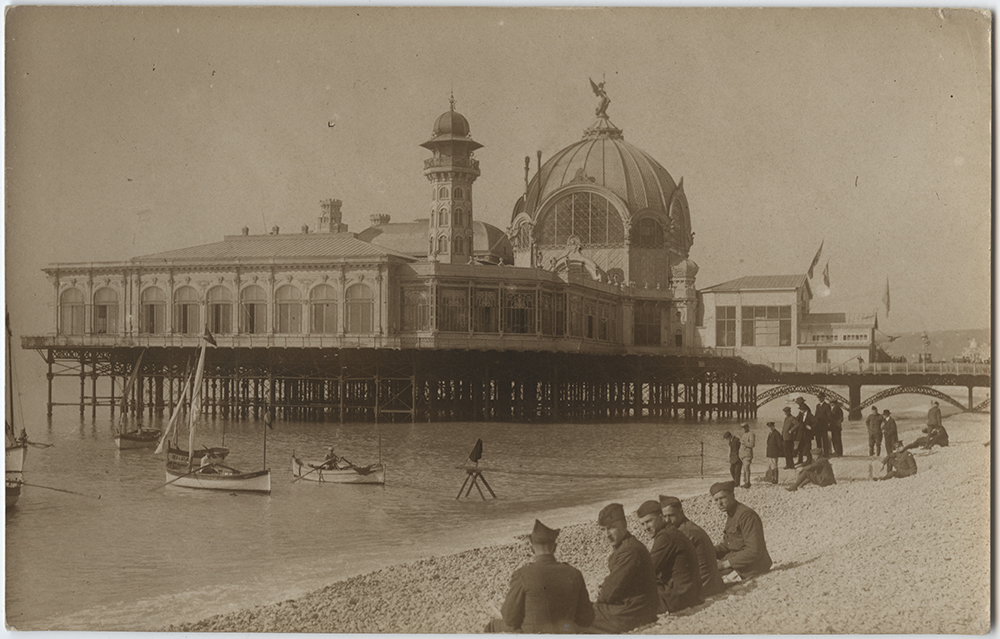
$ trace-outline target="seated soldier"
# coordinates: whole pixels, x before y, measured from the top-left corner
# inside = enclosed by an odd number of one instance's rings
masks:
[[[897,441],[895,444],[897,450],[889,453],[881,465],[887,469],[886,475],[882,477],[875,477],[872,479],[876,481],[896,478],[902,478],[911,476],[917,474],[917,466],[915,460],[910,452],[902,449],[902,443]]]
[[[727,515],[722,542],[715,546],[717,563],[721,576],[735,571],[743,581],[767,572],[772,567],[772,560],[767,550],[762,521],[757,513],[734,498],[735,482],[720,482],[712,485],[710,493],[717,507]]]
[[[637,512],[641,524],[650,537],[652,542],[650,550],[659,598],[658,612],[677,612],[704,602],[701,593],[701,577],[697,553],[691,541],[672,524],[665,519],[659,502],[650,500],[642,504]]]
[[[582,573],[571,565],[556,561],[554,556],[559,529],[550,529],[536,519],[534,528],[529,538],[533,554],[532,562],[516,570],[512,575],[509,590],[501,610],[502,618],[491,620],[485,628],[485,632],[574,633],[593,624],[594,614]]]
[[[935,427],[929,427],[929,431],[927,435],[919,437],[912,443],[903,447],[903,450],[908,450],[919,447],[926,450],[930,449],[935,445],[944,447],[949,445],[948,436],[942,425]]]
[[[785,487],[789,491],[795,491],[800,487],[806,484],[811,483],[821,487],[829,486],[837,483],[836,482],[832,466],[826,456],[826,454],[820,447],[812,450],[815,460],[799,469],[797,478],[793,485]]]

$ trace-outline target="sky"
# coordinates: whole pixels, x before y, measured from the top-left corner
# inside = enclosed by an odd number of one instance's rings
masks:
[[[284,233],[315,225],[323,198],[340,198],[350,231],[361,232],[377,212],[403,222],[427,216],[431,190],[421,171],[433,123],[453,98],[483,148],[476,152],[483,173],[475,184],[474,216],[505,230],[524,185],[524,157],[542,151],[543,161],[581,138],[597,105],[588,78],[606,81],[610,117],[628,141],[656,158],[676,181],[683,177],[696,239],[689,256],[700,266],[699,289],[742,276],[804,273],[822,242],[822,254],[813,284],[815,312],[879,313],[879,328],[889,333],[990,327],[991,287],[991,63],[989,14],[968,10],[903,9],[349,8],[18,7],[6,12],[6,293],[15,335],[54,331],[53,289],[40,269],[54,262],[112,261],[220,240],[247,225],[254,234],[278,225]],[[892,295],[888,316],[882,300],[887,281]],[[828,262],[832,280],[828,289],[819,274]]]

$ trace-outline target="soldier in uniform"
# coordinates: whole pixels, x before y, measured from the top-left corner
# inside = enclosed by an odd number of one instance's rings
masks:
[[[820,487],[824,487],[836,484],[835,478],[832,466],[827,458],[827,454],[820,448],[817,448],[812,451],[815,458],[813,462],[799,469],[797,478],[793,485],[785,487],[789,491],[795,491],[800,487],[808,483],[812,483]]]
[[[734,482],[720,482],[712,485],[710,493],[718,508],[727,514],[727,519],[724,529],[723,540],[715,548],[720,573],[724,575],[734,571],[744,580],[767,572],[772,567],[772,560],[767,551],[762,521],[757,513],[734,498]]]
[[[650,551],[659,599],[658,612],[677,612],[702,603],[701,588],[701,579],[697,554],[691,541],[672,525],[664,519],[661,506],[658,501],[645,501],[639,508],[637,514],[643,527],[652,540]]]
[[[725,587],[717,565],[714,545],[706,532],[699,526],[687,518],[684,513],[682,503],[677,497],[660,495],[659,500],[666,520],[673,525],[692,542],[699,559],[699,571],[702,581],[701,593],[703,597],[711,597],[721,592]]]
[[[537,520],[529,538],[534,556],[532,562],[516,570],[512,575],[509,590],[501,611],[502,619],[493,619],[486,627],[486,632],[564,633],[576,634],[593,623],[594,614],[582,573],[571,565],[557,561],[554,556],[559,529],[552,530]]]
[[[594,605],[595,620],[588,632],[614,634],[627,632],[640,626],[654,622],[657,616],[658,596],[651,557],[647,548],[628,531],[623,505],[613,502],[602,509],[598,517],[598,525],[602,527],[614,549],[608,559],[609,573],[600,587],[597,599]]]
[[[875,481],[897,478],[904,478],[917,474],[917,469],[916,462],[912,454],[908,451],[902,449],[902,443],[897,441],[894,446],[900,450],[890,451],[883,462],[882,466],[886,468],[886,475],[882,477],[873,477]]]
[[[866,420],[866,427],[868,432],[869,456],[881,455],[882,445],[882,418],[876,406],[872,406],[872,411]],[[890,449],[886,452],[892,452]]]

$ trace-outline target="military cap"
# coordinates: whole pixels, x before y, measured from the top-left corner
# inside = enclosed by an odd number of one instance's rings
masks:
[[[878,410],[876,406],[873,406],[871,407],[873,412],[877,412]]]
[[[825,456],[824,450],[821,448],[815,448],[810,452],[815,456]]]
[[[662,509],[661,505],[658,501],[648,500],[642,504],[637,511],[637,516],[641,518],[654,513],[662,514]]]
[[[714,484],[710,487],[710,495],[714,496],[717,492],[724,491],[734,492],[735,486],[735,482],[731,481],[727,481],[723,482],[718,482]]]
[[[750,428],[750,424],[748,423],[744,423],[740,426],[745,429],[749,429]]]
[[[530,541],[535,544],[546,544],[555,542],[560,532],[560,529],[551,529],[546,526],[536,519],[533,530],[529,537]]]
[[[611,503],[604,507],[600,512],[598,518],[598,524],[601,526],[608,526],[617,521],[625,521],[625,516],[623,504],[615,503]]]
[[[769,421],[765,424],[768,426],[775,426],[775,422],[773,421]]]
[[[791,407],[787,406],[783,407],[783,409],[784,412],[789,413],[791,412]]]
[[[723,435],[724,440],[725,439],[728,439],[732,437],[733,436],[731,432],[730,431],[726,431]]]
[[[659,501],[662,508],[673,505],[681,505],[681,501],[678,497],[661,495],[659,497]]]

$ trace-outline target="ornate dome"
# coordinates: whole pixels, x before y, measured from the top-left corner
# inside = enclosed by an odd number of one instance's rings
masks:
[[[470,133],[470,127],[466,118],[452,109],[438,117],[434,124],[433,131],[434,136],[450,134],[457,137],[467,137]]]

